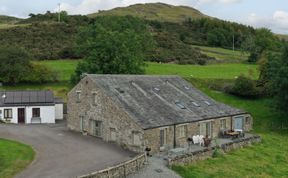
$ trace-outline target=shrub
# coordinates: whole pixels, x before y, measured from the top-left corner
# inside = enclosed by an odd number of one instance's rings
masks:
[[[234,84],[230,90],[230,93],[238,96],[250,98],[254,98],[259,96],[260,95],[260,91],[259,90],[256,86],[256,82],[249,78],[244,76],[241,76],[237,78]]]
[[[35,64],[33,62],[30,66],[30,71],[26,76],[23,81],[23,82],[32,83],[42,83],[53,82],[58,81],[58,77],[57,73],[56,73],[50,69],[45,66],[39,64]]]

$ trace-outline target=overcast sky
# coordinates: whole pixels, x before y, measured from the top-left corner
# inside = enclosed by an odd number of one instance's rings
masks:
[[[272,29],[274,33],[288,34],[288,0],[141,0],[143,1],[137,0],[48,0],[44,1],[34,0],[0,0],[0,14],[22,17],[27,17],[29,13],[42,13],[48,10],[53,11],[57,10],[57,4],[61,2],[62,10],[67,10],[69,14],[87,14],[95,12],[99,10],[105,10],[121,6],[128,6],[136,3],[157,2],[161,2],[176,5],[184,5],[196,8],[205,14],[222,19],[239,22],[257,27],[266,27]]]

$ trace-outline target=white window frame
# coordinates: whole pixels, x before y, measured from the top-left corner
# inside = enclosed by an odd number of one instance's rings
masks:
[[[12,119],[13,117],[13,109],[11,108],[7,108],[5,109],[4,110],[4,119]],[[7,117],[6,118],[6,116],[7,116]]]

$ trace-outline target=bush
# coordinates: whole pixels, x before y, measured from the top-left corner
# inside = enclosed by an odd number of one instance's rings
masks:
[[[237,78],[234,84],[230,90],[230,93],[239,96],[249,98],[254,98],[259,96],[260,95],[260,91],[256,86],[256,82],[249,78],[244,76],[241,76]]]
[[[26,76],[23,81],[23,82],[30,83],[41,83],[54,82],[58,81],[58,77],[57,73],[56,73],[50,69],[42,65],[38,64],[36,64],[32,63],[30,66],[30,71]]]

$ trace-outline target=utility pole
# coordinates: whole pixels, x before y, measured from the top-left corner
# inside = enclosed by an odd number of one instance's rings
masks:
[[[233,53],[235,50],[235,40],[234,31],[233,34]]]
[[[58,3],[58,8],[59,6],[58,13],[58,21],[60,24],[61,20],[61,3]]]

